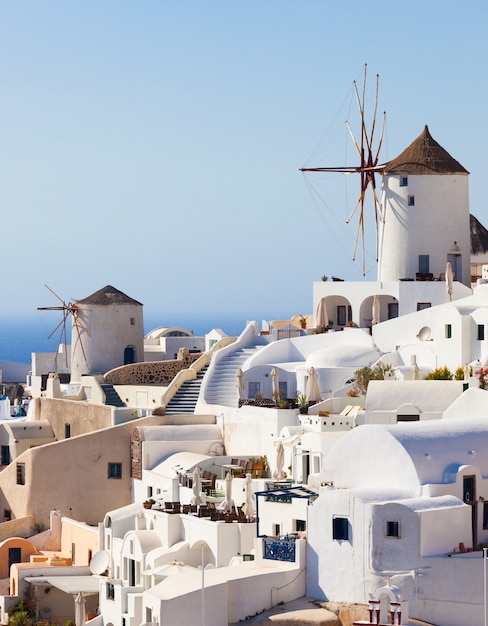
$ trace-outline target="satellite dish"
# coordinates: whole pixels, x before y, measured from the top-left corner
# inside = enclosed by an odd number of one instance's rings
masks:
[[[107,551],[101,550],[96,553],[92,558],[90,564],[90,569],[93,574],[101,575],[106,572],[109,566],[110,562],[110,556]]]
[[[429,340],[431,335],[431,331],[430,327],[426,326],[425,326],[420,329],[420,330],[418,334],[418,337],[420,341],[427,341]]]

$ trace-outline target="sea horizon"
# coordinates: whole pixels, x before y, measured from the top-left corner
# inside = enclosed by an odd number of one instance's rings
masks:
[[[31,363],[31,352],[56,352],[59,344],[65,342],[65,338],[61,337],[62,331],[62,324],[56,329],[62,320],[61,315],[47,315],[39,312],[35,314],[28,314],[22,315],[6,314],[0,315],[0,360],[24,363]],[[144,333],[146,334],[155,328],[175,326],[182,327],[192,332],[197,336],[205,335],[213,329],[220,329],[230,336],[239,336],[249,320],[256,320],[260,326],[262,320],[283,319],[276,316],[263,315],[246,317],[246,314],[232,313],[205,313],[199,314],[194,311],[190,313],[159,314],[153,313],[144,314]],[[70,343],[70,323],[67,323],[66,342]]]

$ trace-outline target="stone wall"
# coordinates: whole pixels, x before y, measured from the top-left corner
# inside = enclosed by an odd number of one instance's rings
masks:
[[[202,356],[202,353],[190,354],[187,348],[181,348],[177,356],[177,360],[170,360],[135,363],[116,368],[105,374],[105,382],[114,385],[151,385],[168,386],[174,378],[181,370],[188,369],[192,363]]]

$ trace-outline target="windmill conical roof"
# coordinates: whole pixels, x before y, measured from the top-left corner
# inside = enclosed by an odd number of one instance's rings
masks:
[[[471,254],[484,254],[488,252],[488,231],[479,221],[474,215],[470,215],[470,222],[471,244]]]
[[[141,303],[131,298],[119,290],[108,284],[107,286],[97,291],[91,295],[81,300],[77,301],[80,304],[104,305],[121,304],[131,304],[142,305]]]
[[[383,166],[383,174],[387,175],[392,174],[418,174],[422,175],[429,174],[466,174],[470,173],[441,146],[433,139],[426,125],[422,133],[397,157]]]

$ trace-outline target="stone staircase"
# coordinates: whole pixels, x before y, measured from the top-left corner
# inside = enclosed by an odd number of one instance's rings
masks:
[[[108,405],[118,407],[125,407],[126,405],[122,400],[115,389],[114,389],[113,385],[109,384],[102,384],[101,387],[105,394],[105,405]]]
[[[199,396],[201,384],[208,367],[208,365],[197,372],[197,378],[192,380],[185,381],[167,404],[165,413],[166,415],[187,414],[194,414],[195,407]]]
[[[244,348],[240,348],[219,361],[213,370],[212,377],[208,382],[206,389],[205,401],[209,404],[215,404],[238,408],[239,396],[237,384],[237,372],[243,365],[247,359],[261,349],[265,343],[261,344],[258,344]]]

